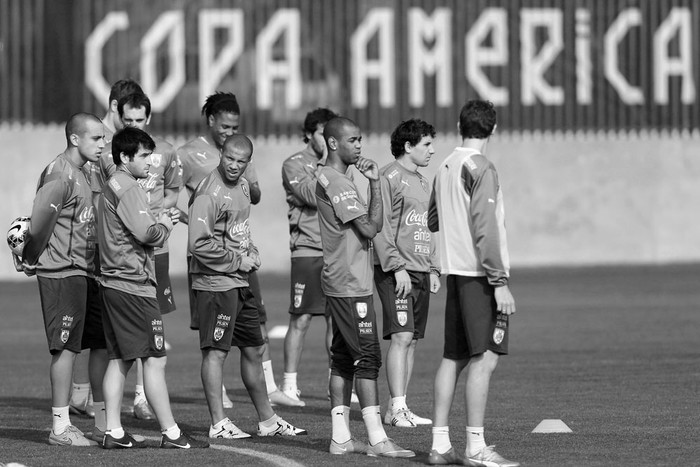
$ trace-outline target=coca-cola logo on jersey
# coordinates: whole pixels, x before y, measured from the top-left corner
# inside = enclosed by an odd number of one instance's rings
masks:
[[[416,226],[427,227],[427,211],[419,215],[413,208],[407,215],[405,220],[405,224],[409,226]]]
[[[139,179],[138,183],[141,185],[144,190],[149,191],[153,190],[156,186],[157,182],[158,174],[149,172],[147,178]]]
[[[80,223],[92,222],[94,219],[94,210],[93,206],[88,206],[84,208],[83,209],[79,215],[78,219]]]
[[[249,224],[247,218],[245,221],[237,223],[232,224],[229,230],[229,234],[231,238],[233,238],[239,235],[247,235],[249,232]]]

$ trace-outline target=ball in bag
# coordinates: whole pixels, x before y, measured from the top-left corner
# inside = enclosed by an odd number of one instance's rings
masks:
[[[7,243],[13,253],[18,256],[22,256],[25,241],[29,232],[30,218],[25,216],[21,216],[13,220],[7,233]]]

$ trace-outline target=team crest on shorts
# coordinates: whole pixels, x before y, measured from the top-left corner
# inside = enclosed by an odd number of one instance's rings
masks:
[[[220,327],[216,327],[214,331],[214,336],[213,334],[214,341],[218,341],[217,342],[223,337],[224,333],[224,328]]]
[[[154,337],[154,341],[156,349],[158,350],[162,350],[164,342],[164,336],[160,334],[156,334]]]
[[[403,327],[404,326],[407,324],[407,312],[405,311],[400,311],[398,312],[397,313],[397,317],[399,325]]]
[[[502,342],[505,336],[505,330],[499,327],[498,327],[494,329],[493,336],[493,342],[499,346]]]
[[[301,306],[302,302],[302,295],[300,294],[295,294],[294,299],[294,308],[298,308]]]
[[[66,329],[62,329],[60,338],[62,343],[65,344],[66,344],[69,338],[70,334],[70,330]]]
[[[364,319],[367,315],[368,310],[367,305],[367,303],[363,302],[357,302],[355,305],[358,316],[362,319]]]

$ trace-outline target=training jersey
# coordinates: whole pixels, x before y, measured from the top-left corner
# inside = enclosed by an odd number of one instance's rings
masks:
[[[23,262],[31,266],[35,265],[37,277],[60,278],[78,275],[92,275],[94,261],[96,234],[95,217],[90,187],[80,167],[74,164],[64,153],[54,159],[43,171],[39,179],[32,210],[28,237],[22,254]]]
[[[158,137],[152,137],[156,145],[151,157],[151,163],[147,177],[137,180],[146,193],[150,209],[156,218],[165,210],[164,201],[165,189],[174,189],[179,191],[182,183],[182,172],[181,165],[176,152],[172,145]],[[112,146],[110,141],[105,147],[99,161],[100,168],[103,180],[107,180],[116,170],[112,153]],[[169,250],[167,241],[162,248],[155,249],[155,254],[165,253]]]
[[[205,137],[201,136],[180,147],[177,151],[182,167],[182,183],[187,190],[188,198],[192,196],[196,189],[198,184],[218,166],[220,161],[220,151],[215,145],[210,142]],[[251,185],[258,182],[257,173],[251,160],[246,169],[242,175]]]
[[[98,210],[98,236],[100,245],[101,281],[103,286],[123,291],[135,295],[156,298],[156,283],[154,257],[154,247],[162,246],[167,240],[170,233],[165,225],[158,223],[149,205],[146,193],[134,176],[118,168],[103,187]]]
[[[340,297],[358,297],[372,295],[373,269],[372,265],[371,240],[364,238],[354,227],[351,221],[367,213],[366,208],[352,180],[345,174],[340,173],[332,167],[324,166],[319,169],[316,193],[324,262],[322,274],[322,289],[327,296]]]
[[[188,252],[191,256],[190,261],[190,272],[192,276],[192,288],[196,290],[217,291],[224,291],[248,285],[248,274],[239,270],[243,255],[259,259],[258,250],[252,242],[249,223],[250,203],[250,194],[248,181],[242,177],[235,185],[225,180],[217,168],[201,181],[189,203]]]
[[[289,243],[292,257],[301,257],[322,256],[321,236],[318,216],[316,195],[317,171],[322,165],[313,149],[307,146],[304,150],[288,158],[283,162],[282,171],[282,180],[288,206],[288,216],[290,239]]]
[[[508,280],[510,265],[506,238],[504,204],[496,170],[492,163],[476,150],[468,148],[458,147],[441,163],[437,171],[431,196],[428,220],[430,230],[438,233],[439,254],[442,273],[466,276],[487,276],[489,283],[495,286],[506,285]]]
[[[380,169],[379,176],[383,206],[383,229],[373,238],[374,254],[374,263],[381,266],[383,271],[390,272],[403,268],[410,271],[427,272],[439,269],[434,242],[427,224],[427,218],[430,195],[429,181],[419,172],[410,171],[396,160]]]

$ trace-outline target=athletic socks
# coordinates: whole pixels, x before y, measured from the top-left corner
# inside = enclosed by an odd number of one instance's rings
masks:
[[[181,435],[181,430],[180,430],[178,425],[176,424],[171,427],[165,430],[161,430],[161,433],[166,436],[171,440],[177,440]]]
[[[274,426],[277,421],[281,419],[280,418],[276,413],[272,417],[264,421],[260,421],[259,424],[266,428],[270,428]]]
[[[369,441],[372,446],[382,441],[387,438],[387,436],[382,424],[380,412],[380,406],[369,406],[362,409],[362,415],[368,434]]]
[[[63,407],[52,407],[52,427],[54,434],[58,435],[62,434],[71,423],[69,413],[69,406]]]
[[[297,384],[297,372],[284,372],[283,377],[283,382],[282,386],[283,390],[293,391],[295,394],[298,389]]]
[[[125,432],[123,428],[124,427],[120,427],[105,431],[107,435],[108,434],[112,436],[112,437],[116,439],[120,439],[124,437],[125,436]]]
[[[467,446],[466,453],[469,457],[476,454],[486,447],[484,435],[484,427],[472,427],[466,426],[467,442]]]
[[[405,395],[403,396],[393,397],[391,400],[391,409],[393,414],[394,414],[401,410],[405,410],[408,409],[406,402],[406,397]]]
[[[431,449],[436,450],[439,454],[444,454],[452,448],[449,435],[449,426],[442,427],[432,427],[432,445]]]
[[[146,398],[144,388],[142,385],[135,385],[134,405],[136,405],[141,402],[146,401]]]
[[[95,427],[99,429],[100,431],[105,432],[106,430],[106,417],[105,402],[94,402],[95,418]]]
[[[278,389],[274,379],[274,376],[271,359],[266,361],[262,362],[263,370],[267,389],[267,393],[270,394],[274,392]]]
[[[331,411],[332,427],[332,439],[337,443],[341,444],[346,442],[351,439],[351,435],[349,427],[350,406],[335,406]]]
[[[72,405],[80,407],[82,409],[86,403],[89,395],[90,385],[89,383],[72,383],[71,401]]]

